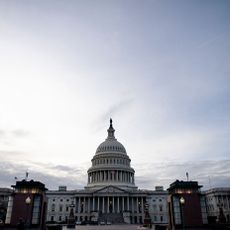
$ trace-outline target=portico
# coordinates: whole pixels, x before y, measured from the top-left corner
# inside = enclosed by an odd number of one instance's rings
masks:
[[[128,192],[124,190],[117,188],[113,186],[109,186],[94,192],[94,193],[90,194],[83,194],[80,196],[76,197],[76,217],[78,221],[87,220],[94,220],[95,214],[99,217],[104,214],[120,214],[124,218],[123,214],[129,215],[128,220],[127,218],[128,223],[142,223],[144,216],[144,211],[145,195],[132,192]]]

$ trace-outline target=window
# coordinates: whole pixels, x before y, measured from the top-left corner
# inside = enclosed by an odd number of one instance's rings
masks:
[[[163,222],[163,216],[160,216],[160,221]]]
[[[63,220],[62,219],[62,216],[59,216],[59,221]]]
[[[159,211],[162,212],[163,210],[163,208],[161,204],[159,207]]]
[[[59,211],[62,212],[63,208],[63,206],[61,204],[59,207]]]
[[[39,196],[35,196],[34,199],[33,207],[32,218],[32,224],[39,224],[40,219],[41,207],[41,197]]]
[[[55,210],[55,204],[52,204],[51,209],[52,212],[56,211]]]

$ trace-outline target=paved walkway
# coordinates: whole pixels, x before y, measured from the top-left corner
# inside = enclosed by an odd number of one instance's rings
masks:
[[[88,225],[84,226],[78,225],[75,228],[75,230],[140,230],[149,229],[138,225]],[[63,227],[63,230],[72,230],[65,227]]]

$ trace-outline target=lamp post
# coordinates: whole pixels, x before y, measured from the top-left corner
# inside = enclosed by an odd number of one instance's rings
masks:
[[[144,208],[145,208],[144,212],[145,210],[144,222],[144,226],[150,228],[152,228],[150,215],[149,214],[149,207],[148,203],[145,203]]]
[[[184,208],[185,200],[182,196],[180,199],[181,208],[182,222],[183,230],[185,229],[185,224],[184,221],[185,223],[184,212]]]
[[[26,213],[26,225],[29,226],[30,225],[29,216],[29,206],[31,203],[31,198],[28,196],[25,201],[26,205],[26,210],[27,208]]]
[[[70,208],[70,212],[67,224],[67,228],[75,228],[75,222],[74,209],[75,205],[73,203],[69,206]]]

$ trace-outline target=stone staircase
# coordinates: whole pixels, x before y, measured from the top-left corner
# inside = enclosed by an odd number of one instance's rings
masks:
[[[124,223],[124,219],[122,213],[102,213],[99,215],[98,222],[98,223],[102,222],[102,221],[106,223],[109,222],[113,224],[122,224]]]

